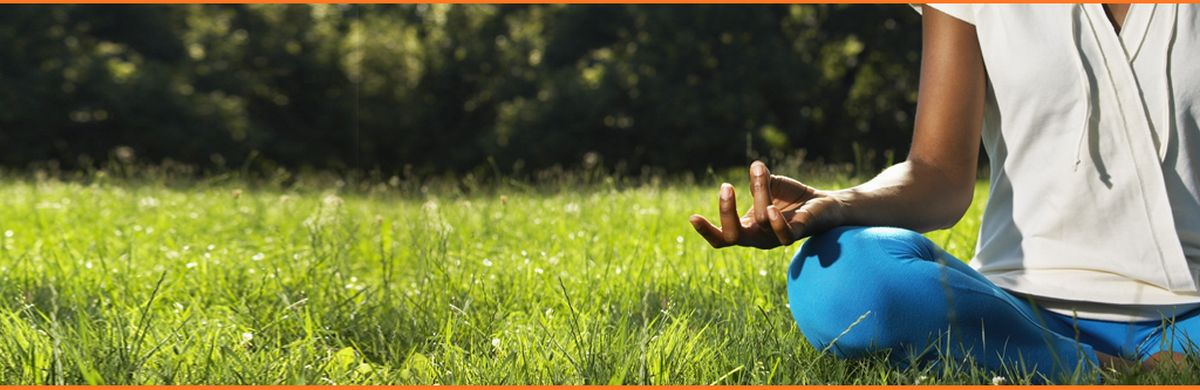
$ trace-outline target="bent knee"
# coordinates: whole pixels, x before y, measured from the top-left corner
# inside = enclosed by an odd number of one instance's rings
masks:
[[[798,250],[788,270],[788,287],[809,291],[815,290],[827,291],[845,288],[860,288],[864,285],[878,286],[909,272],[921,272],[905,265],[903,260],[925,255],[922,248],[932,246],[925,237],[910,230],[886,227],[841,227],[810,237]]]
[[[862,268],[872,266],[876,263],[898,260],[920,259],[933,260],[936,255],[935,247],[927,238],[916,232],[906,229],[890,227],[865,227],[847,226],[833,229],[813,236],[807,239],[795,255],[789,270],[789,281],[795,281],[806,267],[818,267],[828,271],[853,270],[861,276]]]
[[[886,227],[840,227],[810,238],[797,253],[789,270],[788,297],[795,320],[809,342],[818,349],[827,349],[842,357],[852,357],[884,348],[892,348],[906,337],[895,332],[904,324],[891,324],[895,311],[914,310],[923,303],[904,298],[924,296],[924,280],[936,280],[936,275],[926,275],[933,270],[917,262],[903,261],[926,255],[921,252],[932,246],[924,236],[910,230]]]
[[[915,250],[933,244],[918,232],[902,228],[877,226],[875,227],[843,226],[812,236],[801,249],[800,253],[821,254],[834,250],[840,254],[842,248],[870,250],[877,246],[887,249],[888,248],[911,249]]]
[[[834,352],[837,356],[851,358],[882,350],[910,346],[943,327],[947,308],[943,286],[939,285],[935,273],[915,273],[867,281],[810,285],[788,284],[788,298],[793,317],[799,329],[814,348]]]

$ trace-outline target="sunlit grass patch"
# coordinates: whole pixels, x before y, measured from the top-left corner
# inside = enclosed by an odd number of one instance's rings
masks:
[[[444,185],[362,179],[357,182],[289,180],[287,184],[220,178],[179,183],[151,178],[104,179],[93,176],[65,180],[11,177],[0,181],[0,353],[0,381],[7,383],[217,383],[618,384],[838,384],[990,383],[998,373],[933,367],[893,368],[881,358],[841,361],[811,349],[793,323],[785,294],[785,271],[796,246],[768,251],[740,249],[710,250],[685,221],[690,213],[715,213],[715,186],[684,180],[630,182],[600,178],[533,186],[519,183]],[[985,190],[981,183],[970,213],[953,229],[929,234],[935,241],[963,260],[972,256]],[[1195,383],[1195,371],[1111,374],[1113,383]]]

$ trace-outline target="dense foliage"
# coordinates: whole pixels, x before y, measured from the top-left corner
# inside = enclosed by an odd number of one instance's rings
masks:
[[[744,6],[234,5],[5,6],[0,20],[0,165],[20,167],[36,161],[56,161],[68,167],[108,158],[117,147],[147,161],[173,160],[204,166],[267,163],[299,167],[434,171],[465,170],[482,167],[510,172],[599,160],[607,165],[692,170],[741,164],[749,157],[805,151],[809,159],[881,163],[890,149],[903,154],[909,137],[919,58],[920,17],[904,6],[832,5]]]

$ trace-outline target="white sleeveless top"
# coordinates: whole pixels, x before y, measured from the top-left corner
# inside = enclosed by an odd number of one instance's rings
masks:
[[[1200,123],[1200,5],[1132,4],[1118,36],[1100,4],[932,4],[928,5],[975,26],[988,78],[982,140],[991,162],[991,186],[972,266],[1003,289],[1033,297],[1051,310],[1104,320],[1149,320],[1161,318],[1160,312],[1200,307]]]

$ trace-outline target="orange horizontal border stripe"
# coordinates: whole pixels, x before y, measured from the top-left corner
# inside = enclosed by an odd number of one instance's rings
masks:
[[[1012,390],[1045,390],[1049,389],[1062,390],[1134,390],[1157,389],[1184,390],[1200,390],[1200,385],[1004,385],[1000,386],[976,385],[838,385],[813,385],[809,386],[789,385],[765,385],[759,386],[737,385],[718,385],[712,386],[690,385],[681,386],[677,385],[650,386],[644,385],[534,385],[530,386],[516,385],[440,385],[436,386],[392,385],[95,385],[47,385],[41,386],[19,385],[0,385],[0,389],[9,390],[43,390],[49,388],[67,390],[120,390],[143,389],[166,390],[347,390],[511,390],[518,389],[541,390],[742,390],[757,390],[766,388],[776,390],[894,390],[898,388],[909,389],[952,390],[979,390],[985,388]]]
[[[749,386],[743,385],[717,385],[713,386],[691,385],[682,386],[666,385],[662,386],[630,385],[537,385],[530,386],[514,385],[495,386],[475,385],[418,386],[370,385],[144,385],[140,386],[80,385],[67,385],[65,386],[53,386],[54,389],[93,390],[159,389],[168,390],[247,390],[258,389],[281,390],[484,390],[511,390],[518,389],[541,390],[570,390],[575,389],[598,390],[753,390],[760,389],[797,390],[840,390],[879,389],[885,386],[841,385],[814,385],[810,386],[780,385]],[[1159,389],[1200,390],[1200,385],[1049,385],[1005,385],[1001,386],[969,385],[890,385],[886,388],[946,390],[976,390],[983,388],[1014,390],[1019,389],[1037,390],[1052,389],[1081,390],[1142,390],[1150,388]],[[4,389],[33,390],[47,389],[46,386],[4,386]]]
[[[253,3],[258,4],[826,4],[830,3],[849,4],[908,4],[914,1],[894,0],[878,0],[872,1],[852,0],[848,1],[772,0],[733,1],[727,0],[574,0],[565,1],[545,0],[444,0],[422,1],[370,0],[360,1],[316,0],[212,0],[190,1],[152,0],[125,0],[121,1],[103,0],[0,0],[0,4],[249,4]],[[933,1],[929,3],[1028,3],[1060,4],[1065,2],[1060,0],[1001,0],[999,1]],[[1191,1],[1175,0],[1160,1],[1148,0],[1103,1],[1098,0],[1081,1],[1087,3],[1191,3]]]

